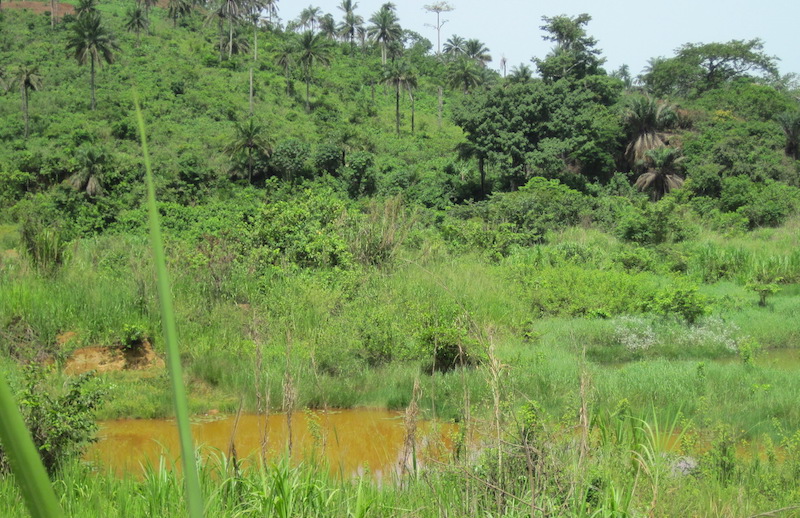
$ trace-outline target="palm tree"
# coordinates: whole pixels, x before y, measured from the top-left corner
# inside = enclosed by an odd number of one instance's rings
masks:
[[[449,65],[446,73],[449,84],[454,87],[460,87],[466,95],[468,93],[483,82],[483,77],[479,68],[475,61],[466,57],[461,57]]]
[[[399,24],[397,16],[392,8],[390,9],[385,6],[370,18],[371,25],[367,31],[368,36],[380,44],[382,56],[382,64],[386,65],[387,57],[387,46],[393,42],[398,41],[402,35],[402,29]]]
[[[269,26],[272,27],[273,23],[273,18],[277,17],[278,9],[277,4],[278,0],[264,0],[264,9],[267,13]]]
[[[102,182],[102,178],[108,158],[108,155],[101,149],[92,146],[88,146],[79,150],[77,155],[78,169],[68,179],[68,183],[75,189],[79,191],[83,191],[88,195],[92,197],[102,194],[103,190]]]
[[[777,116],[777,120],[781,126],[785,134],[786,138],[785,151],[786,155],[796,160],[800,157],[800,111],[796,110],[783,113]]]
[[[224,20],[228,22],[228,58],[230,59],[233,53],[233,46],[234,26],[241,18],[243,14],[244,4],[243,0],[222,0],[216,8],[210,11],[206,21],[216,19],[221,34]],[[222,49],[220,44],[220,59],[222,59]]]
[[[79,0],[79,1],[75,8],[75,14],[77,17],[81,17],[85,15],[98,13],[97,6],[100,0]]]
[[[140,46],[140,33],[147,30],[149,26],[149,19],[144,9],[139,6],[129,8],[126,14],[125,28],[130,32],[136,32],[137,40],[136,46]]]
[[[465,39],[457,35],[453,35],[451,38],[447,39],[443,47],[443,53],[447,55],[455,57],[464,54],[464,48],[466,41]]]
[[[173,20],[173,27],[177,27],[177,21],[182,18],[190,14],[192,10],[193,4],[191,0],[169,0],[167,5],[168,17]]]
[[[345,15],[355,12],[353,11],[358,7],[358,3],[351,0],[341,0],[340,5],[336,7],[345,13]]]
[[[684,184],[684,180],[678,173],[684,158],[679,149],[664,147],[658,147],[645,152],[645,158],[642,164],[647,170],[636,179],[635,186],[641,190],[651,190],[652,201],[657,201],[673,189],[679,188]]]
[[[478,64],[483,67],[485,67],[487,63],[492,61],[492,57],[489,53],[489,49],[481,42],[477,39],[468,39],[463,46],[463,53],[469,58],[474,60]]]
[[[665,145],[662,131],[672,125],[676,119],[676,113],[671,107],[664,103],[660,103],[648,96],[638,96],[632,98],[623,116],[624,123],[628,130],[631,140],[626,149],[625,154],[632,166],[641,162],[648,151]]]
[[[291,69],[295,62],[298,52],[296,41],[291,38],[289,39],[285,39],[280,46],[276,49],[275,56],[275,63],[282,68],[286,79],[287,89],[287,96],[291,95],[292,87]]]
[[[320,33],[329,39],[335,39],[338,34],[336,23],[332,15],[328,13],[321,17],[319,21],[319,27]]]
[[[306,31],[301,36],[297,46],[297,60],[300,64],[303,70],[304,79],[306,84],[306,110],[310,112],[310,83],[313,72],[313,66],[316,64],[326,65],[330,64],[331,42],[319,34],[315,34],[310,31]]]
[[[363,28],[363,24],[364,22],[363,17],[352,12],[350,12],[345,14],[343,21],[337,26],[337,32],[342,39],[351,43],[351,47],[355,45],[355,38],[359,33],[359,29]]]
[[[91,109],[95,110],[96,105],[95,94],[95,68],[101,66],[104,61],[110,64],[114,61],[114,52],[119,49],[112,35],[102,24],[100,14],[96,12],[79,16],[73,25],[71,34],[68,36],[67,49],[72,52],[79,65],[84,65],[89,60],[91,67],[90,79],[91,97]]]
[[[267,6],[266,0],[246,0],[244,6],[244,11],[251,22],[253,27],[253,60],[257,62],[258,56],[258,37],[257,39],[259,24],[261,20],[261,13]]]
[[[28,109],[29,91],[38,91],[42,85],[41,77],[38,73],[38,66],[33,66],[24,65],[19,67],[15,79],[20,89],[22,104],[22,109],[24,121],[24,138],[27,139],[29,135],[29,113]]]
[[[401,89],[407,88],[413,104],[413,98],[412,89],[416,87],[417,83],[417,78],[415,73],[406,61],[396,61],[385,66],[383,76],[384,82],[395,87],[396,95],[396,131],[399,136],[400,132],[400,97]]]
[[[264,126],[258,123],[253,117],[249,117],[246,122],[236,124],[234,137],[225,149],[232,157],[239,155],[244,154],[247,160],[248,182],[252,182],[254,159],[260,154],[267,157],[272,153],[272,143],[268,138],[264,136],[265,130]]]
[[[140,6],[144,8],[145,12],[145,13],[148,17],[150,9],[158,3],[158,0],[137,0],[137,6]]]
[[[315,29],[315,25],[319,20],[321,16],[321,8],[310,5],[306,8],[300,13],[299,22],[301,26],[305,27],[313,33]]]
[[[520,64],[520,65],[513,67],[510,74],[507,79],[510,83],[521,84],[527,83],[531,81],[533,76],[533,72],[531,68],[524,64]]]

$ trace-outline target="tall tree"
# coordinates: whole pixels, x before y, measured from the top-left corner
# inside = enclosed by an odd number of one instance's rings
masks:
[[[244,13],[244,0],[221,0],[217,7],[209,13],[209,19],[216,18],[221,29],[223,21],[227,21],[228,27],[228,58],[230,59],[233,53],[234,26],[240,21]]]
[[[297,60],[301,65],[306,86],[306,110],[310,112],[310,84],[313,74],[313,68],[315,64],[326,65],[330,64],[331,48],[330,41],[320,34],[315,34],[310,31],[306,31],[301,36],[297,46]]]
[[[653,201],[657,201],[672,190],[681,187],[684,183],[684,179],[678,174],[684,157],[678,149],[666,147],[661,147],[649,150],[645,155],[644,165],[647,170],[636,179],[635,186],[641,190],[650,190]]]
[[[148,29],[149,25],[149,21],[146,11],[140,6],[134,6],[136,7],[129,8],[125,16],[125,28],[130,32],[135,32],[137,39],[136,47],[140,46],[140,34]]]
[[[678,49],[675,58],[657,58],[651,61],[641,78],[647,89],[654,95],[661,96],[672,95],[695,96],[711,89],[717,88],[739,77],[752,77],[754,73],[771,80],[779,77],[775,57],[763,53],[763,41],[759,39],[748,40],[733,40],[726,43],[692,44],[685,44]]]
[[[300,25],[309,30],[313,33],[316,29],[316,25],[322,15],[322,12],[320,8],[315,6],[310,5],[301,12],[299,19]]]
[[[169,0],[167,6],[168,16],[173,22],[173,27],[176,27],[179,20],[191,13],[193,6],[192,0]]]
[[[90,64],[91,109],[96,110],[95,82],[96,68],[102,66],[103,62],[110,64],[114,62],[114,52],[119,49],[111,33],[103,26],[99,13],[95,12],[80,16],[75,20],[67,42],[67,50],[71,51],[79,65],[85,65],[88,60]]]
[[[296,41],[292,38],[286,38],[277,48],[274,56],[276,65],[278,65],[283,71],[287,86],[287,95],[291,95],[292,89],[292,76],[291,71],[296,61],[298,50]]]
[[[319,29],[320,33],[329,39],[335,39],[338,35],[337,26],[332,14],[328,13],[320,18],[319,23]]]
[[[585,27],[591,20],[591,16],[585,13],[574,17],[563,15],[552,17],[542,16],[544,23],[540,28],[547,33],[542,39],[553,42],[555,46],[545,58],[534,60],[543,79],[553,81],[567,77],[577,79],[600,73],[600,68],[605,60],[599,57],[601,51],[595,48],[597,43],[595,39],[587,35]]]
[[[58,12],[59,2],[56,0],[50,0],[50,10],[51,14],[50,18],[51,22],[51,28],[55,28],[55,26],[58,20]]]
[[[278,5],[277,7],[278,0],[264,0],[264,9],[267,14],[269,27],[272,29],[274,24],[274,20],[278,15]]]
[[[441,20],[441,13],[453,11],[454,9],[447,1],[439,1],[432,4],[426,5],[423,7],[426,11],[436,13],[436,23],[433,27],[437,32],[437,54],[441,54],[442,50],[440,38],[441,30],[442,27],[448,20]]]
[[[383,78],[385,82],[395,88],[396,98],[396,131],[399,136],[400,132],[400,121],[401,119],[400,108],[401,89],[408,89],[410,94],[417,83],[417,75],[406,61],[395,61],[385,66]]]
[[[42,84],[41,76],[39,75],[37,66],[22,65],[18,69],[15,79],[20,90],[24,123],[24,136],[26,140],[29,135],[29,115],[28,104],[30,91],[37,91],[41,88]]]
[[[358,15],[352,12],[345,13],[343,21],[337,26],[337,32],[342,39],[351,43],[351,47],[355,45],[355,39],[359,34],[359,30],[363,28],[364,21],[362,16]]]
[[[399,41],[402,36],[402,29],[398,22],[397,16],[393,10],[389,9],[385,6],[371,16],[369,21],[372,25],[368,28],[367,33],[370,38],[379,43],[381,50],[382,64],[386,65],[387,57],[387,50],[389,45],[394,42]]]
[[[647,152],[665,145],[663,131],[671,126],[676,120],[676,114],[672,107],[664,103],[660,103],[648,96],[638,96],[631,98],[623,115],[623,121],[627,129],[630,141],[626,148],[625,154],[630,164],[634,165],[643,161]]]

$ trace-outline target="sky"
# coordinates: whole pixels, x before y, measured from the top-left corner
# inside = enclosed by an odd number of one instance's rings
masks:
[[[761,38],[764,42],[764,53],[780,58],[778,65],[781,74],[800,73],[800,0],[672,0],[668,2],[646,2],[639,0],[563,0],[548,3],[520,0],[448,0],[455,10],[442,14],[441,43],[454,34],[467,39],[478,38],[488,47],[493,58],[490,66],[498,71],[501,56],[505,56],[509,70],[520,63],[532,66],[531,57],[545,57],[553,44],[542,39],[542,16],[589,14],[593,18],[586,28],[589,35],[598,40],[598,46],[606,60],[605,69],[611,71],[626,63],[634,76],[640,74],[650,58],[673,56],[675,49],[685,43],[706,43]],[[430,40],[436,49],[436,15],[425,11],[424,6],[435,0],[394,0],[402,27],[419,33]],[[283,0],[278,2],[280,17],[284,22],[298,17],[303,8],[313,5],[334,16],[337,22],[341,21],[340,0],[306,0],[302,2]],[[366,20],[388,0],[360,0],[356,12]]]

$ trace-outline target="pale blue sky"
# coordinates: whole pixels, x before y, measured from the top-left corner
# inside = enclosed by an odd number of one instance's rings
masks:
[[[449,21],[442,26],[442,42],[454,34],[467,38],[479,38],[490,49],[493,60],[490,66],[498,70],[501,55],[505,55],[509,68],[522,63],[529,64],[532,56],[542,57],[550,50],[550,43],[542,40],[541,17],[563,14],[576,15],[585,12],[593,16],[587,31],[595,38],[607,61],[605,67],[611,71],[626,62],[634,75],[641,73],[649,58],[674,55],[674,50],[684,43],[707,43],[759,37],[765,42],[765,53],[779,57],[779,68],[782,74],[800,71],[800,0],[776,0],[747,1],[741,0],[673,0],[666,2],[644,2],[640,0],[615,0],[604,2],[585,0],[561,0],[547,3],[518,0],[448,0],[456,9],[441,16]],[[425,24],[435,24],[435,14],[426,12],[422,7],[434,0],[395,0],[401,25],[430,39],[436,46],[436,31]],[[288,1],[280,0],[279,13],[283,21],[296,18],[302,9],[313,4],[340,21],[342,13],[337,7],[341,0]],[[356,12],[367,20],[387,0],[359,0]]]

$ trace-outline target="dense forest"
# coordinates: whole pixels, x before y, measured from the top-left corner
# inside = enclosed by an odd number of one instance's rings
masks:
[[[549,53],[509,69],[476,35],[450,36],[438,45],[403,25],[392,2],[369,14],[347,0],[331,13],[264,0],[144,0],[0,3],[0,368],[9,382],[66,514],[77,516],[185,515],[182,474],[161,466],[119,476],[81,457],[97,431],[95,419],[172,417],[173,413],[148,225],[142,133],[149,147],[190,410],[195,414],[285,413],[291,438],[291,415],[368,406],[401,411],[414,453],[416,420],[457,424],[447,459],[404,463],[395,483],[379,484],[367,474],[350,479],[312,460],[292,464],[292,446],[273,445],[272,462],[241,469],[234,451],[201,461],[202,497],[208,516],[791,516],[800,511],[800,378],[800,82],[795,74],[782,75],[760,39],[683,44],[670,57],[654,57],[638,76],[626,67],[608,71],[588,14],[542,16],[541,37],[553,44]],[[26,516],[26,505],[0,448],[0,500],[7,516]],[[126,358],[123,368],[83,372],[75,360],[89,349]],[[438,1],[425,8],[439,14],[453,7]]]

